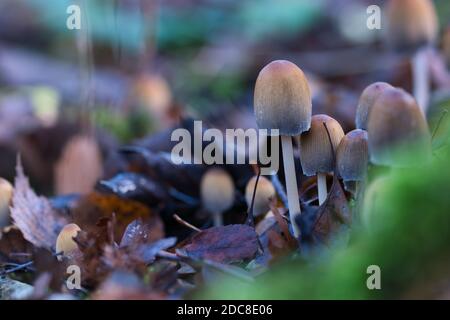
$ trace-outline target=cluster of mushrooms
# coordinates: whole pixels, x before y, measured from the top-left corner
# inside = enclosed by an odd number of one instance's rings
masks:
[[[302,70],[292,62],[281,60],[271,62],[261,70],[257,79],[254,92],[254,112],[259,129],[278,129],[281,141],[289,215],[294,236],[299,237],[299,229],[295,222],[295,217],[301,213],[296,170],[294,162],[294,139],[300,155],[302,173],[306,176],[317,176],[317,201],[321,206],[327,199],[327,175],[335,174],[343,181],[345,186],[355,195],[363,195],[369,166],[398,167],[402,168],[424,164],[431,156],[431,137],[426,118],[429,96],[429,86],[427,58],[427,51],[436,38],[438,29],[437,17],[433,3],[429,0],[390,0],[386,9],[386,16],[388,21],[387,36],[388,43],[394,50],[411,55],[413,96],[402,89],[394,87],[384,82],[377,82],[370,85],[362,92],[357,109],[355,123],[356,129],[345,134],[338,121],[325,114],[312,115],[312,101],[308,82]],[[234,193],[233,181],[225,170],[214,168],[205,173],[201,186],[202,201],[204,208],[213,213],[215,226],[222,225],[221,214],[233,205]],[[256,176],[248,181],[245,193],[246,200],[249,208],[253,205],[253,214],[257,216],[270,214],[269,203],[276,194],[276,190],[269,179],[261,176],[255,191]],[[378,177],[368,188],[364,201],[364,207],[368,206],[384,178]],[[414,150],[414,157],[404,157],[404,150]]]
[[[306,176],[317,176],[317,192],[319,205],[323,204],[327,197],[327,175],[335,173],[350,186],[366,180],[369,161],[374,165],[393,167],[407,167],[425,161],[431,153],[431,139],[425,118],[414,98],[407,92],[383,82],[372,83],[363,91],[357,108],[356,129],[345,134],[338,121],[325,114],[311,115],[312,105],[307,79],[301,69],[290,61],[278,60],[270,63],[260,71],[255,87],[254,108],[259,129],[279,129],[281,139],[290,219],[295,222],[295,216],[301,213],[293,150],[293,137],[298,143],[302,172]],[[225,170],[215,168],[210,170],[204,175],[201,186],[201,193],[204,207],[213,214],[216,227],[222,224],[221,215],[233,205],[234,195],[233,180]],[[245,192],[246,200],[249,207],[253,204],[253,213],[257,216],[268,213],[271,198],[275,196],[275,189],[270,180],[264,177],[260,177],[253,200],[256,176],[248,182]],[[406,146],[420,150],[417,157],[407,160],[397,151]],[[298,227],[292,222],[293,234],[299,236]]]
[[[289,215],[294,236],[299,237],[299,229],[295,222],[295,217],[301,214],[299,188],[294,158],[294,146],[298,148],[303,176],[317,176],[317,195],[319,206],[327,200],[327,175],[336,174],[348,188],[358,189],[360,184],[367,181],[368,166],[404,167],[424,163],[431,157],[431,139],[425,115],[428,103],[429,86],[426,50],[433,42],[437,34],[437,19],[435,9],[431,0],[390,0],[387,7],[388,30],[387,37],[393,48],[412,53],[413,85],[414,97],[405,91],[383,82],[377,82],[370,85],[362,92],[357,109],[355,123],[356,129],[345,134],[338,121],[325,114],[312,115],[312,100],[308,82],[302,70],[292,62],[281,60],[271,62],[260,71],[254,88],[254,112],[259,129],[278,129],[281,141],[286,191]],[[235,198],[235,188],[233,180],[226,170],[214,167],[206,172],[201,180],[200,191],[203,208],[212,214],[214,225],[219,226],[223,224],[222,214],[233,206]],[[270,202],[278,194],[270,179],[255,176],[248,181],[245,191],[245,199],[254,216],[260,217],[270,215]],[[63,228],[57,240],[56,251],[66,256],[75,251],[78,245],[72,240],[80,229],[77,225],[69,224]],[[0,179],[0,225],[8,214],[13,188],[6,180]],[[373,182],[365,192],[369,202],[373,200],[376,189],[382,187],[382,177]],[[415,148],[414,157],[406,158],[398,151],[407,148]]]

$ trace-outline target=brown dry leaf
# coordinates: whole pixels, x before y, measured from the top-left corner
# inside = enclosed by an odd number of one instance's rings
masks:
[[[198,259],[206,259],[222,263],[231,263],[254,258],[258,249],[258,237],[253,227],[237,224],[219,227],[215,227],[204,230],[194,235],[186,245],[182,248],[182,252],[191,258]]]
[[[84,194],[89,192],[94,188],[96,181],[102,176],[102,159],[100,150],[97,141],[92,137],[84,135],[76,135],[68,141],[63,150],[60,158],[55,166],[54,183],[57,194],[61,194],[80,193]]]
[[[3,228],[0,233],[0,263],[24,263],[30,260],[32,256],[33,249],[33,245],[25,239],[19,229],[15,226],[10,226]]]
[[[158,214],[150,209],[145,205],[139,202],[133,200],[121,198],[115,195],[92,192],[82,198],[72,211],[73,222],[79,225],[81,229],[88,232],[95,231],[97,222],[102,218],[110,218],[114,213],[116,216],[116,222],[114,228],[114,240],[119,241],[122,237],[126,229],[131,222],[137,219],[141,219],[143,223],[147,225],[151,231],[149,234],[151,238],[149,240],[153,241],[164,237],[164,226],[162,221]]]
[[[289,244],[283,236],[279,233],[274,230],[269,230],[267,234],[268,240],[268,244],[267,246],[270,252],[271,256],[270,262],[271,262],[287,255],[292,251],[289,247]]]
[[[157,253],[174,246],[176,242],[176,238],[167,238],[155,241],[151,234],[152,228],[144,224],[138,220],[131,223],[127,228],[119,246],[112,240],[115,222],[114,216],[111,218],[102,218],[90,232],[80,232],[75,239],[81,252],[80,256],[76,258],[77,265],[81,266],[83,277],[83,285],[87,287],[94,287],[115,270],[125,270],[139,274],[144,275],[147,269],[146,266],[154,261]]]
[[[52,207],[48,199],[44,197],[37,196],[35,192],[30,187],[28,179],[24,174],[20,159],[19,157],[16,168],[16,174],[13,199],[11,210],[11,216],[15,224],[21,231],[25,239],[37,247],[45,248],[49,250],[53,250],[55,245],[58,234],[62,227],[69,222],[57,213]]]
[[[333,183],[326,200],[318,209],[316,215],[316,219],[313,228],[313,237],[318,240],[326,243],[329,238],[339,230],[342,225],[351,225],[351,211],[346,198],[345,193],[336,175],[333,180]]]
[[[282,232],[282,235],[285,241],[289,248],[289,249],[294,250],[298,247],[298,243],[296,239],[293,237],[289,231],[289,228],[287,222],[286,222],[276,206],[276,201],[273,201],[271,205],[271,210]]]
[[[114,227],[114,222],[112,218],[103,218],[97,223],[90,227],[88,231],[80,231],[74,239],[77,244],[81,254],[75,257],[76,265],[80,266],[83,275],[82,280],[82,285],[87,288],[92,288],[105,279],[111,271],[111,264],[107,265],[103,259],[104,254],[107,247],[116,247],[112,239],[111,239]]]
[[[44,249],[36,248],[33,253],[33,265],[36,271],[35,273],[38,278],[44,275],[44,274],[48,274],[48,280],[47,285],[51,290],[59,292],[64,284],[64,280],[67,275],[66,272],[66,264],[59,261],[57,259],[53,254]]]

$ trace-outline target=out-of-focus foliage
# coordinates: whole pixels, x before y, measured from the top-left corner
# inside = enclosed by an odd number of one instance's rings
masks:
[[[93,111],[93,118],[98,127],[106,130],[114,135],[120,142],[128,142],[137,137],[143,137],[151,131],[152,125],[152,120],[146,111],[138,109],[126,115],[112,112],[106,108],[98,108]]]
[[[135,51],[140,49],[144,39],[148,39],[155,36],[158,47],[162,49],[194,46],[216,40],[220,35],[243,32],[248,40],[258,40],[269,35],[282,34],[286,37],[310,27],[319,14],[324,1],[284,0],[282,5],[276,0],[226,1],[211,1],[201,6],[194,5],[176,6],[167,5],[164,1],[160,1],[158,5],[148,10],[148,18],[142,15],[142,9],[138,4],[126,10],[120,7],[120,1],[112,0],[79,1],[87,6],[89,28],[95,40],[103,41],[114,45],[119,42],[127,49]],[[55,32],[67,34],[68,30],[64,28],[67,17],[66,8],[74,2],[67,0],[24,0],[32,5],[42,15],[42,22]],[[157,10],[158,19],[152,19]]]

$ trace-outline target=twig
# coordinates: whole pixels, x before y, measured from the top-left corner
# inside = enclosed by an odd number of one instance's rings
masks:
[[[181,192],[174,188],[170,188],[169,190],[169,194],[173,197],[180,201],[181,201],[191,206],[195,206],[199,204],[199,201],[196,199],[186,194]]]
[[[198,228],[184,220],[179,216],[176,214],[173,215],[173,216],[176,221],[185,226],[197,232],[201,232],[202,230]]]
[[[33,261],[30,261],[23,264],[20,264],[13,268],[3,271],[2,274],[7,274],[15,272],[20,270],[25,269],[29,267],[33,264]]]

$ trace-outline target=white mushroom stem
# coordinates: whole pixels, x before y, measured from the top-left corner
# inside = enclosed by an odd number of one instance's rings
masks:
[[[426,116],[427,111],[429,99],[429,71],[427,57],[427,48],[422,48],[417,51],[413,57],[411,63],[412,63],[413,85],[413,94],[422,112]]]
[[[319,205],[322,205],[325,201],[327,197],[327,189],[326,174],[324,173],[317,173],[317,183],[318,195]]]
[[[221,213],[217,213],[217,212],[213,214],[213,218],[214,226],[216,227],[223,226],[223,218]]]
[[[299,196],[297,186],[296,172],[295,168],[293,152],[292,141],[292,136],[281,136],[282,147],[283,161],[284,170],[285,174],[286,188],[288,200],[289,213],[294,235],[296,238],[299,236],[300,232],[295,220],[296,215],[300,214],[301,212],[299,200]]]

